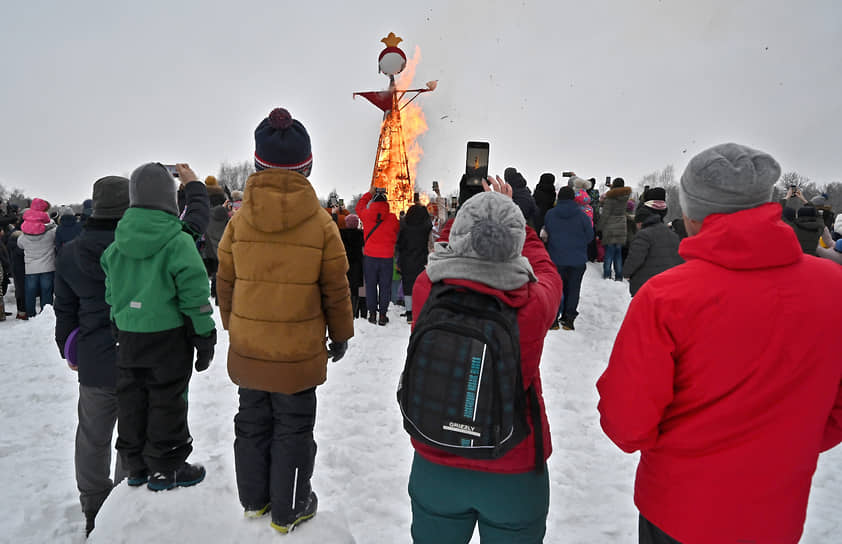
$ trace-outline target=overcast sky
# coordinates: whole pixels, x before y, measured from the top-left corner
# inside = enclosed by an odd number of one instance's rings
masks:
[[[622,176],[634,184],[645,174],[671,163],[679,174],[693,154],[718,142],[737,141],[772,153],[786,171],[795,170],[817,182],[842,181],[842,3],[838,0],[717,0],[439,1],[410,2],[150,0],[141,2],[28,0],[5,3],[0,21],[0,183],[61,205],[89,198],[93,181],[106,174],[126,175],[143,162],[189,162],[201,177],[216,173],[221,162],[252,160],[254,127],[274,106],[284,106],[308,128],[315,158],[311,180],[321,196],[335,186],[344,198],[369,188],[381,113],[364,99],[352,100],[352,92],[386,88],[387,79],[376,71],[381,39],[391,31],[405,39],[401,46],[410,56],[417,45],[422,52],[414,83],[439,80],[438,90],[419,97],[429,124],[416,184],[424,191],[437,178],[445,194],[454,191],[464,167],[466,140],[489,140],[492,173],[513,165],[524,173],[532,189],[541,173],[573,170],[585,177]]]

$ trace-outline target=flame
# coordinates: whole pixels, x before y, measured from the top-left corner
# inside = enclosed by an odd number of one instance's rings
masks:
[[[420,105],[415,101],[405,106],[401,111],[401,119],[409,169],[410,179],[415,181],[417,172],[417,166],[423,156],[423,151],[418,138],[428,130],[426,119]],[[401,89],[411,88],[413,78],[414,78],[417,66],[421,59],[420,47],[416,46],[413,56],[408,60],[407,65],[396,81],[397,87]]]
[[[419,203],[424,206],[426,207],[430,202],[430,198],[426,192],[421,192],[419,195]]]

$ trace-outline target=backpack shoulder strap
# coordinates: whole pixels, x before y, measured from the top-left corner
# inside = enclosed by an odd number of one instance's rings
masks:
[[[378,213],[375,225],[368,234],[365,238],[365,243],[383,222],[381,218],[381,214],[379,213]]]

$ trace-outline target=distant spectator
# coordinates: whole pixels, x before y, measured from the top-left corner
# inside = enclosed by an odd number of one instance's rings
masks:
[[[623,178],[615,178],[612,183],[611,189],[602,196],[602,208],[600,212],[600,223],[598,228],[602,233],[602,243],[605,248],[605,255],[603,265],[603,278],[611,279],[613,266],[614,279],[622,282],[622,246],[627,242],[627,224],[626,209],[631,193],[631,187],[625,187]]]
[[[546,213],[555,205],[556,191],[554,186],[555,180],[555,176],[550,173],[543,173],[533,192],[533,198],[535,202],[537,210],[534,223],[536,232],[540,232],[544,225],[544,220]]]
[[[366,298],[369,314],[368,322],[385,326],[388,322],[387,311],[390,303],[394,265],[394,251],[400,225],[398,219],[390,210],[389,203],[385,192],[376,191],[374,186],[360,198],[356,206],[356,213],[363,222],[364,230],[364,272],[366,291]]]
[[[547,238],[547,250],[562,280],[562,301],[550,329],[557,330],[560,326],[567,330],[574,330],[574,322],[579,313],[578,306],[582,281],[586,269],[587,255],[587,246],[594,236],[591,220],[574,200],[574,192],[569,186],[563,186],[558,193],[557,205],[546,214],[544,228]]]
[[[26,275],[25,283],[26,299],[26,314],[27,318],[36,316],[36,298],[40,299],[40,308],[53,303],[53,288],[55,265],[55,248],[56,226],[49,218],[47,211],[50,207],[49,203],[39,198],[34,198],[30,208],[23,213],[22,235],[18,240],[18,245],[24,252]]]
[[[527,186],[527,182],[521,173],[519,173],[514,167],[505,168],[504,175],[504,179],[511,187],[513,191],[512,199],[516,205],[520,208],[525,218],[528,225],[534,228],[535,224],[534,220],[538,212],[537,206]]]
[[[680,237],[662,222],[668,210],[665,202],[662,188],[653,188],[648,194],[649,199],[636,211],[634,220],[637,224],[638,231],[630,244],[628,257],[624,263],[623,270],[624,276],[629,279],[629,287],[632,297],[652,277],[684,262],[678,252]]]
[[[11,270],[15,293],[15,298],[17,310],[16,319],[26,320],[28,317],[26,312],[25,281],[25,257],[23,249],[19,247],[18,243],[23,233],[17,225],[15,230],[9,235],[6,246],[9,253],[11,264]]]
[[[790,224],[793,228],[804,253],[810,255],[815,255],[819,243],[819,239],[825,227],[817,215],[817,209],[811,204],[799,207],[795,213],[795,217]]]
[[[367,317],[367,310],[364,299],[360,300],[360,289],[363,285],[363,255],[364,237],[359,218],[356,214],[348,214],[344,219],[345,228],[339,230],[345,250],[349,268],[347,272],[347,276],[350,290],[352,310],[355,318],[360,317]]]
[[[818,247],[816,251],[817,256],[831,260],[842,266],[842,239],[838,240],[834,242],[831,237],[828,230],[825,228],[823,232],[823,239],[827,247]]]
[[[93,208],[93,203],[92,199],[87,199],[83,201],[82,208],[82,213],[80,219],[80,223],[84,226],[88,219],[92,216]]]
[[[211,296],[218,305],[216,289],[216,277],[218,266],[218,246],[230,217],[225,206],[226,201],[224,190],[218,184],[214,176],[208,176],[205,181],[210,207],[210,218],[201,247],[201,255],[211,282]]]
[[[55,246],[56,252],[60,251],[64,244],[76,238],[82,231],[82,226],[77,219],[74,211],[69,206],[62,206],[59,211],[59,224],[56,230],[55,241]]]
[[[430,216],[425,207],[421,205],[415,205],[410,207],[400,228],[397,240],[397,255],[398,265],[400,269],[403,288],[407,323],[413,323],[413,313],[412,292],[416,278],[424,269],[427,263],[427,258],[430,251],[430,233],[432,229],[432,224]]]

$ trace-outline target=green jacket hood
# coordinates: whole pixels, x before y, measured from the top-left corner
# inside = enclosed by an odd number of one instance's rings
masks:
[[[320,204],[314,190],[306,177],[294,171],[277,169],[267,169],[251,175],[247,181],[241,209],[237,212],[253,227],[263,232],[277,232],[294,228],[316,213],[325,213]]]
[[[182,231],[181,221],[175,216],[164,211],[141,208],[129,208],[117,225],[114,242],[120,251],[127,256],[138,259],[148,258],[158,252],[174,237]]]

